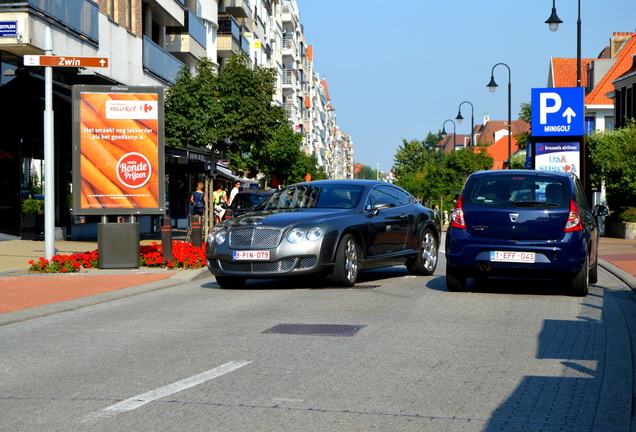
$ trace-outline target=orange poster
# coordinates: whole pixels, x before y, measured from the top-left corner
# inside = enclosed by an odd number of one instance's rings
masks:
[[[76,145],[74,157],[74,213],[81,214],[155,214],[163,207],[161,180],[163,173],[163,151],[160,127],[162,119],[160,93],[127,93],[89,91],[96,86],[77,86],[86,90],[75,92],[75,112],[79,119],[76,125]]]

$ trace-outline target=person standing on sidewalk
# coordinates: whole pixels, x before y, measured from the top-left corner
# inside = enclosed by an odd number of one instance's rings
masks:
[[[192,205],[192,214],[201,216],[204,212],[205,208],[205,194],[203,190],[203,182],[197,182],[195,191],[191,194],[190,201]]]
[[[238,193],[240,191],[240,187],[241,185],[240,181],[236,181],[230,193],[229,202],[229,206],[232,206],[234,198]]]
[[[216,182],[215,189],[212,194],[213,198],[213,207],[215,219],[215,223],[220,223],[225,213],[225,208],[222,206],[227,205],[227,199],[226,192],[223,190],[221,182]]]

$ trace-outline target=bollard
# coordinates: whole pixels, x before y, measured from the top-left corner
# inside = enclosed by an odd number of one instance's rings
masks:
[[[170,262],[173,260],[172,253],[172,234],[171,219],[168,217],[163,217],[161,228],[162,254],[163,260],[166,262]]]
[[[202,230],[201,215],[194,215],[192,218],[191,241],[192,246],[197,247],[202,247]]]

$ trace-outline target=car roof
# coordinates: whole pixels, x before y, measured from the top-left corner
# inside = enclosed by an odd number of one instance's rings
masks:
[[[377,185],[375,184],[392,185],[386,182],[374,180],[360,179],[328,179],[326,180],[316,180],[308,182],[301,182],[289,186],[299,185],[303,185],[308,184],[316,186],[341,185],[358,185],[367,187]]]
[[[565,172],[555,171],[534,170],[524,169],[503,169],[499,170],[485,170],[477,171],[472,174],[474,176],[480,176],[489,175],[493,176],[504,175],[536,175],[573,178],[571,177],[575,174]]]

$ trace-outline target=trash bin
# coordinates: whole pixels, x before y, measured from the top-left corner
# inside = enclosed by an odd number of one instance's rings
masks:
[[[98,268],[105,269],[139,268],[140,240],[139,222],[129,222],[127,223],[98,223]]]

